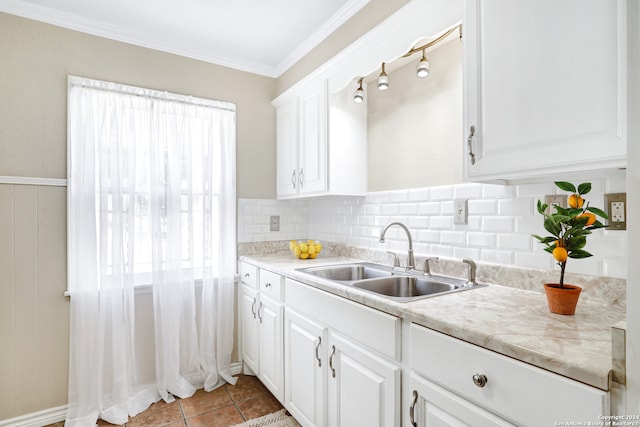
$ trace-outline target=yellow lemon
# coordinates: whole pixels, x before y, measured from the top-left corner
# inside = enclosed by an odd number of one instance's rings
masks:
[[[310,252],[309,257],[311,259],[315,259],[317,255],[317,253],[316,253],[311,254]]]
[[[309,258],[310,254],[307,252],[303,252],[300,254],[300,258],[303,259],[305,259]]]
[[[311,244],[309,244],[308,247],[308,252],[311,256],[311,254],[315,254],[316,252],[316,250],[315,245]]]
[[[294,254],[296,257],[300,257],[301,253],[301,250],[299,246],[295,246],[294,249]]]
[[[315,251],[316,253],[320,253],[322,249],[322,245],[320,243],[316,243],[315,246]]]
[[[310,245],[315,243],[315,241],[310,239],[306,242],[309,244],[310,244]]]
[[[307,253],[309,249],[308,244],[303,242],[299,244],[300,249],[302,253]]]

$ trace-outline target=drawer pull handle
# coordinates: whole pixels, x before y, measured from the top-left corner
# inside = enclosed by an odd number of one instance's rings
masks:
[[[261,314],[261,310],[263,307],[263,305],[261,301],[260,304],[258,308],[257,313],[260,323],[263,323],[263,319]]]
[[[296,187],[296,173],[295,169],[294,169],[291,176],[292,178],[292,184],[294,190]]]
[[[485,374],[474,374],[472,378],[475,385],[481,388],[485,386],[487,384],[488,380]]]
[[[245,273],[244,276],[246,278],[250,277],[250,274],[249,273]]]
[[[415,409],[418,399],[418,392],[415,390],[413,390],[413,401],[410,407],[410,420],[411,424],[413,427],[417,427],[417,423],[415,420]]]
[[[321,360],[319,356],[319,348],[321,344],[321,337],[318,337],[318,343],[315,349],[315,355],[318,363],[318,367],[321,367]]]
[[[332,377],[335,378],[336,374],[335,367],[334,369],[333,363],[333,359],[335,355],[336,349],[334,345],[332,345],[332,352],[329,359],[329,365],[332,372]]]
[[[253,301],[251,308],[251,309],[254,319],[256,319],[256,315],[257,313],[255,309],[255,307],[257,300],[258,299],[254,298]]]
[[[271,283],[265,283],[265,287],[267,288],[271,287]]]
[[[300,189],[302,189],[304,184],[303,179],[303,168],[301,168],[299,172],[299,179]]]

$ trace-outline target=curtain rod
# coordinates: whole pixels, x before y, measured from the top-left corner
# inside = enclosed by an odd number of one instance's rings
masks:
[[[100,82],[102,81],[73,76],[69,76],[69,85],[72,87],[80,87],[93,90],[114,93],[159,100],[175,102],[181,104],[203,106],[225,111],[236,112],[235,104],[226,101],[208,100],[203,98],[195,97],[188,95],[184,95],[158,91],[153,89],[141,88],[117,83],[105,82],[104,83],[112,84],[133,90],[131,92],[124,90],[119,90],[111,88],[106,88],[89,85],[80,80]],[[136,90],[151,91],[157,94],[145,94],[135,93]],[[234,107],[227,107],[212,105],[210,103],[230,104]],[[176,98],[188,98],[194,101],[189,101],[185,99],[174,99]]]

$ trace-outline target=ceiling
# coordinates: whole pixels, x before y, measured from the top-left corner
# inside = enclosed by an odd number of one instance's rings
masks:
[[[0,11],[124,42],[172,53],[270,77],[278,77],[371,0],[123,0],[0,0]]]

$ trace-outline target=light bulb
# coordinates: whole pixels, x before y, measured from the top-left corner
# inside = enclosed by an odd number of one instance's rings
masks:
[[[418,62],[416,70],[417,76],[421,78],[428,76],[428,75],[430,71],[430,65],[424,54],[423,50],[423,55],[420,61]]]
[[[354,102],[358,103],[362,103],[364,100],[364,92],[362,88],[358,88],[355,93],[354,96]]]
[[[389,79],[385,71],[385,63],[382,63],[382,70],[378,78],[377,82],[377,86],[379,90],[387,90],[389,86]]]

